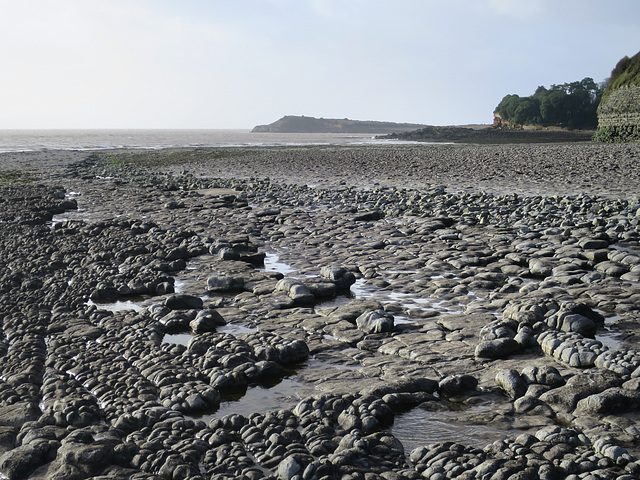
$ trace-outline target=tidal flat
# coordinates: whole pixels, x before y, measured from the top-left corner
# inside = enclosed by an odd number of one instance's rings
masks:
[[[524,145],[402,145],[191,148],[155,150],[51,151],[0,154],[0,475],[10,479],[417,479],[640,478],[640,156],[640,144],[575,143]]]

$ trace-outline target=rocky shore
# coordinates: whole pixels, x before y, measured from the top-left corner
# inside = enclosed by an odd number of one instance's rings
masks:
[[[511,128],[474,128],[450,126],[428,126],[415,130],[394,133],[379,137],[380,138],[420,141],[425,142],[440,142],[484,144],[511,144],[556,143],[587,142],[591,141],[596,131],[590,130],[574,130],[551,128],[529,128],[525,129]]]
[[[198,149],[0,154],[0,223],[0,477],[10,479],[446,479],[640,479],[640,184],[637,167],[640,145],[557,144],[551,145],[312,147]],[[251,396],[255,402],[241,411],[233,403]],[[268,408],[266,396],[275,396],[278,408]]]

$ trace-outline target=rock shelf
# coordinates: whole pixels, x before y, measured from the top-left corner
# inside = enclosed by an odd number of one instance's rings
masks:
[[[8,156],[5,165],[13,171],[20,158],[29,160],[29,177],[40,181],[0,187],[0,476],[9,479],[367,479],[525,479],[640,478],[640,336],[640,205],[636,170],[630,168],[640,151],[638,146],[576,144],[551,146],[275,148],[146,152],[47,152]],[[482,446],[451,437],[406,450],[393,419],[409,411],[425,422],[410,427],[428,432],[430,414],[462,429],[469,424],[493,432]],[[221,402],[261,384],[266,389],[294,373],[299,388],[279,410],[262,410],[257,397],[255,412],[216,414]],[[106,303],[144,298],[144,307],[116,310],[102,308]],[[616,349],[597,340],[604,327],[620,336]],[[263,266],[276,255],[283,268]],[[575,165],[597,165],[598,171],[576,170]],[[181,344],[165,341],[178,333],[186,339]]]

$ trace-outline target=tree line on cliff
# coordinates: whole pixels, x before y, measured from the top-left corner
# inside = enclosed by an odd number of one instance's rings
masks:
[[[604,85],[595,83],[592,78],[587,77],[582,80],[558,85],[553,85],[549,88],[540,85],[533,95],[525,97],[513,94],[504,96],[494,112],[498,121],[508,125],[557,126],[575,129],[595,129],[598,123],[597,109],[604,91]]]
[[[587,77],[582,80],[558,85],[553,85],[549,88],[540,85],[533,95],[523,97],[513,94],[505,95],[494,111],[498,125],[517,126],[527,125],[534,126],[557,126],[575,129],[595,129],[598,125],[597,107],[611,91],[624,86],[640,86],[640,52],[632,57],[625,56],[616,65],[612,71],[610,78],[597,85],[592,78]]]

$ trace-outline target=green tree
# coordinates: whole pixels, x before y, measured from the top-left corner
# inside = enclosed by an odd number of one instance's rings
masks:
[[[499,104],[496,108],[496,112],[505,120],[509,121],[514,117],[515,113],[520,101],[520,97],[514,94],[512,95],[506,95]]]
[[[524,125],[539,125],[542,121],[540,109],[540,101],[532,97],[525,97],[520,100],[513,116],[513,123]]]
[[[594,82],[592,78],[587,77],[583,80],[559,85],[552,85],[548,88],[541,86],[537,88],[534,94],[528,97],[520,97],[516,95],[506,95],[495,110],[503,120],[515,125],[528,125],[561,126],[572,128],[595,128],[597,121],[596,110],[602,95],[602,87]]]

